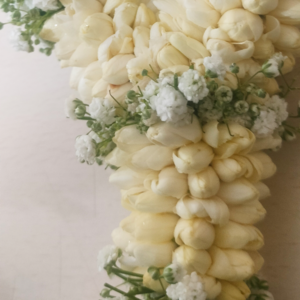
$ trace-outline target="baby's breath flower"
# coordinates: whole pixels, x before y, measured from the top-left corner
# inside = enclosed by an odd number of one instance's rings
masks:
[[[57,0],[25,0],[24,3],[24,5],[30,9],[32,9],[35,7],[36,7],[44,11],[52,10],[56,10],[59,7],[58,2]]]
[[[186,274],[186,272],[182,266],[178,264],[174,263],[164,269],[163,274],[164,279],[168,282],[168,283],[173,284],[180,282]]]
[[[11,32],[10,35],[9,40],[15,50],[20,51],[31,52],[32,50],[27,40],[26,41],[21,33],[23,33],[22,32],[20,28],[16,27],[14,27]]]
[[[113,262],[116,262],[118,258],[122,255],[122,251],[120,249],[113,245],[107,245],[109,246],[105,246],[102,250],[101,249],[98,255],[98,268],[99,272],[103,271],[107,266]]]
[[[107,99],[103,98],[93,98],[92,102],[89,107],[89,111],[92,118],[96,119],[99,122],[103,124],[108,125],[112,124],[115,120],[115,108],[111,101]]]
[[[252,128],[251,129],[258,138],[262,138],[273,135],[274,132],[277,127],[278,129],[278,125],[276,121],[277,117],[276,112],[270,109],[265,109],[267,110],[261,110],[259,115],[256,119]]]
[[[226,68],[221,57],[215,54],[214,54],[210,57],[208,57],[204,58],[204,62],[203,63],[206,69],[206,72],[209,77],[213,78],[217,78],[222,81],[223,81],[226,74]]]
[[[179,83],[178,87],[180,91],[184,94],[187,99],[188,100],[197,103],[201,100],[202,100],[208,95],[209,91],[206,85],[206,82],[204,77],[199,75],[198,71],[190,69],[188,71],[183,73],[179,78]]]
[[[288,57],[283,56],[282,53],[277,53],[271,57],[262,67],[262,71],[265,76],[269,78],[272,78],[277,77],[280,75],[280,71],[282,68],[284,64],[284,60]]]
[[[76,154],[78,158],[79,161],[83,163],[85,162],[91,165],[95,162],[96,156],[96,145],[95,141],[91,136],[87,135],[84,135],[77,137],[75,145],[76,150]]]
[[[186,275],[182,280],[182,281],[176,284],[172,284],[168,287],[166,291],[169,298],[173,300],[205,300],[207,295],[204,290],[203,284],[202,283],[199,277],[196,272],[194,272],[190,275]]]

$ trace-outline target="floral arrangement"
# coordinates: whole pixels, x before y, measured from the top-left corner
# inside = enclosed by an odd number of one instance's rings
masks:
[[[48,56],[54,51],[62,67],[73,67],[69,85],[77,92],[66,101],[66,114],[70,119],[85,121],[88,128],[86,134],[78,136],[75,142],[76,154],[81,163],[105,165],[115,170],[109,181],[121,189],[121,205],[131,213],[112,234],[114,244],[101,250],[98,257],[99,269],[122,280],[121,284],[114,286],[107,283],[101,294],[102,298],[132,299],[213,300],[273,300],[267,282],[257,275],[265,262],[258,251],[264,244],[263,235],[254,225],[265,217],[266,211],[260,202],[270,196],[270,190],[262,181],[276,174],[276,166],[263,150],[278,150],[284,141],[293,141],[300,129],[289,119],[300,117],[299,111],[292,115],[287,112],[289,93],[299,90],[294,79],[290,84],[284,76],[294,68],[296,57],[300,55],[300,4],[297,0],[21,0],[1,0],[1,8],[10,15],[11,21],[17,28],[12,35],[12,42],[17,49],[32,52],[37,45]],[[275,79],[280,76],[285,83],[280,87]],[[0,28],[7,24],[0,23]]]

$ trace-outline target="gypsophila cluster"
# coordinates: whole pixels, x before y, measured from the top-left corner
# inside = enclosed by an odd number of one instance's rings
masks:
[[[120,249],[113,245],[108,245],[103,248],[103,249],[99,251],[98,258],[98,269],[100,272],[104,270],[106,267],[112,263],[115,263],[120,256],[122,255],[122,251]]]
[[[75,149],[76,147],[76,155],[81,163],[85,162],[90,165],[94,163],[96,158],[96,143],[94,139],[91,136],[87,135],[83,135],[76,138]]]
[[[175,284],[183,280],[183,279],[186,274],[186,272],[184,268],[180,265],[176,263],[172,263],[172,264],[165,268],[163,272],[163,276],[166,281],[171,284]]]
[[[217,78],[222,81],[223,81],[227,71],[226,68],[226,67],[221,57],[217,55],[211,55],[213,56],[204,58],[204,63],[203,63],[206,69],[206,75],[212,78]]]
[[[115,120],[115,107],[112,102],[107,99],[103,98],[93,98],[92,102],[89,106],[89,111],[91,118],[92,118],[101,123],[105,125],[109,125],[113,123]]]
[[[280,72],[284,64],[284,61],[288,58],[284,56],[283,57],[282,53],[277,53],[271,57],[262,67],[263,74],[267,77],[270,78],[272,78],[280,76]]]
[[[207,296],[206,292],[204,290],[204,286],[196,272],[194,272],[190,275],[186,275],[182,280],[182,281],[175,284],[171,284],[167,289],[166,292],[168,297],[173,300],[206,300],[206,296]]]

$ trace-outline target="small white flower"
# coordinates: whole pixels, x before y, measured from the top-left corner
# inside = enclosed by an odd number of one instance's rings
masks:
[[[160,87],[159,83],[155,82],[156,81],[151,80],[147,85],[144,91],[143,92],[143,98],[148,99],[152,97],[153,96],[157,95],[159,91],[159,87]]]
[[[77,137],[75,145],[76,150],[76,154],[80,162],[86,162],[91,165],[95,162],[96,156],[96,147],[94,139],[91,136],[87,135],[84,135]]]
[[[100,251],[98,255],[98,268],[99,272],[103,271],[110,263],[117,260],[120,255],[120,251],[116,246],[112,245],[107,245],[101,250]]]
[[[221,57],[215,54],[214,54],[210,57],[208,57],[204,58],[204,62],[203,63],[206,69],[206,71],[208,71],[216,76],[219,80],[223,81],[226,74],[226,68]]]
[[[178,87],[179,89],[185,96],[189,101],[194,101],[192,102],[197,103],[201,100],[202,100],[208,95],[209,91],[207,87],[206,82],[204,77],[199,75],[198,71],[190,69],[188,71],[183,73],[179,78],[179,83]]]
[[[264,75],[271,78],[280,76],[280,71],[284,64],[284,62],[287,57],[282,55],[282,53],[277,53],[274,55],[263,65],[262,70]]]
[[[111,101],[107,99],[103,98],[93,98],[92,102],[89,107],[89,110],[91,117],[102,123],[106,125],[108,125],[112,124],[115,120],[115,108]]]
[[[186,275],[182,280],[182,281],[176,284],[173,284],[168,287],[166,291],[169,298],[173,300],[205,300],[207,295],[204,290],[204,288],[199,276],[198,276],[196,272],[194,272],[190,275]]]
[[[277,127],[278,129],[278,125],[276,121],[277,117],[277,115],[275,111],[268,109],[266,110],[261,110],[259,115],[256,119],[252,128],[251,129],[258,138],[262,138],[267,137],[273,135],[274,132]]]
[[[157,96],[152,97],[153,105],[158,117],[164,122],[172,123],[175,125],[179,126],[190,123],[192,118],[191,113],[191,109],[187,105],[187,101],[185,97],[178,91],[176,91],[172,86],[166,86],[161,88]]]
[[[24,40],[23,36],[21,34],[21,29],[16,27],[14,27],[11,32],[10,35],[9,40],[15,50],[20,51],[30,52],[30,47],[28,43],[28,41]]]
[[[280,125],[288,118],[287,103],[284,99],[281,98],[277,95],[275,95],[266,101],[264,105],[270,109],[271,109],[276,112],[277,118],[276,116],[276,121],[278,125]]]
[[[72,94],[70,97],[65,100],[65,113],[67,117],[73,120],[76,120],[77,118],[75,111],[76,107],[76,102],[75,104],[74,100],[76,97],[75,98]]]
[[[28,7],[30,9],[34,9],[32,8],[36,7],[42,10],[46,11],[51,10],[55,10],[58,8],[58,4],[57,0],[25,0],[24,3],[24,5]]]

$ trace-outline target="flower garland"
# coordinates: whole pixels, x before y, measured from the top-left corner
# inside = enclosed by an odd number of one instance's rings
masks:
[[[242,0],[60,0],[0,0],[1,8],[10,15],[10,22],[0,24],[0,30],[8,23],[17,27],[10,37],[15,49],[32,52],[37,45],[42,53],[49,55],[54,51],[62,67],[73,67],[70,84],[78,93],[66,101],[66,112],[69,119],[86,121],[88,132],[76,138],[76,154],[80,162],[104,164],[116,170],[109,180],[121,189],[123,206],[132,212],[111,235],[116,246],[106,246],[99,254],[99,270],[120,278],[123,282],[117,286],[106,284],[101,294],[103,298],[197,300],[261,300],[274,299],[265,281],[256,276],[264,262],[258,251],[264,243],[262,233],[252,225],[263,219],[266,213],[260,201],[270,195],[270,191],[262,181],[272,176],[277,168],[263,150],[267,149],[278,150],[283,140],[292,141],[300,129],[289,123],[289,118],[300,118],[299,112],[289,117],[286,99],[290,92],[300,90],[295,85],[296,79],[290,84],[283,76],[292,70],[295,64],[295,57],[300,55],[300,30],[295,26],[300,24],[300,5],[293,0],[266,0],[262,1]],[[279,88],[275,77],[282,76],[285,85]]]

